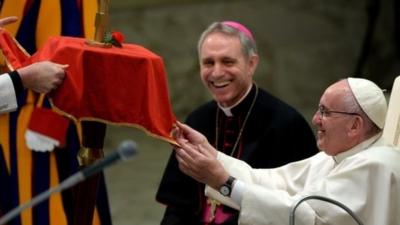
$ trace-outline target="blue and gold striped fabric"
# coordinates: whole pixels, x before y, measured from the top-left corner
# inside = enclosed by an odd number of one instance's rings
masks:
[[[97,0],[3,0],[0,13],[0,18],[8,16],[16,16],[20,19],[15,23],[7,26],[7,28],[25,49],[32,54],[45,43],[49,36],[57,35],[93,38],[95,30],[94,25],[97,6]]]
[[[67,145],[61,149],[56,149],[51,153],[34,152],[27,148],[24,136],[31,114],[38,101],[38,95],[29,91],[18,97],[19,110],[0,116],[0,216],[17,206],[27,201],[36,195],[55,185],[78,170],[78,165],[76,156],[80,146],[75,126],[72,122],[68,130]],[[95,14],[97,9],[97,0],[1,0],[0,18],[8,16],[18,16],[19,21],[6,27],[30,55],[32,54],[45,43],[48,37],[56,35],[93,38]],[[48,200],[31,209],[27,209],[17,218],[8,225],[65,225],[72,224],[73,209],[72,192],[68,190],[60,194],[55,194]],[[100,225],[110,225],[111,221],[104,178],[101,177],[93,224]],[[42,107],[50,107],[46,98]]]

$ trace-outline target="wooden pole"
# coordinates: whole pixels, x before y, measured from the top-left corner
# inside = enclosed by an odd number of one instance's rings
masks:
[[[73,208],[73,225],[91,225],[93,220],[94,211],[96,203],[100,174],[96,174],[75,186],[73,189],[74,210]],[[82,145],[83,147],[78,154],[78,160],[80,164],[80,168],[82,169],[92,164],[104,156],[103,150],[106,127],[103,123],[91,121],[85,121],[81,123],[82,127]]]
[[[91,225],[93,220],[94,211],[96,203],[98,190],[98,186],[100,178],[100,174],[96,174],[82,182],[73,188],[73,198],[74,202],[73,217],[73,225]],[[102,123],[94,121],[81,121],[82,131],[82,147],[78,154],[78,159],[81,169],[91,165],[98,160],[104,157],[103,149],[106,130],[106,125]],[[99,4],[95,20],[95,35],[94,40],[87,41],[88,44],[100,47],[109,47],[112,46],[104,42],[104,37],[107,31],[109,33],[109,8],[110,0],[99,0]]]

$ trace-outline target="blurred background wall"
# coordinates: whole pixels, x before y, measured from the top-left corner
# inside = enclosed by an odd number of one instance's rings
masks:
[[[390,90],[394,78],[399,75],[399,59],[398,14],[399,4],[397,0],[234,0],[227,1],[221,0],[209,1],[203,0],[111,0],[110,19],[111,29],[125,33],[126,42],[143,46],[163,57],[168,75],[170,98],[175,113],[180,120],[184,120],[185,116],[198,105],[210,99],[200,80],[196,47],[199,35],[212,21],[227,20],[237,20],[252,30],[257,41],[261,59],[255,78],[258,84],[296,108],[310,121],[323,91],[328,85],[339,79],[351,76],[356,76],[371,79],[383,88]],[[153,199],[171,150],[169,145],[132,128],[109,127],[107,129],[106,150],[111,150],[123,139],[134,139],[140,145],[140,152],[135,160],[115,166],[106,171],[113,220],[116,225],[149,224],[158,224],[164,208]]]

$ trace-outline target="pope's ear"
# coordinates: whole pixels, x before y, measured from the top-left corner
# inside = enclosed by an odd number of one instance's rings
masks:
[[[360,116],[354,116],[354,118],[351,125],[350,130],[350,135],[356,135],[362,132],[363,132],[364,126],[364,121],[362,117]]]

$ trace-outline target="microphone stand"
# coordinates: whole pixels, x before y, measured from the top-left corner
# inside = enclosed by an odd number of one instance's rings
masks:
[[[0,218],[0,225],[4,225],[12,219],[17,216],[23,211],[28,208],[33,207],[36,205],[49,198],[52,194],[60,192],[68,188],[73,186],[77,183],[85,179],[83,173],[75,173],[75,174],[66,179],[61,183],[60,184],[45,191],[36,196],[29,201],[13,209]]]
[[[311,196],[306,196],[302,198],[295,203],[292,208],[290,213],[289,224],[290,225],[295,225],[295,211],[300,204],[305,201],[310,199],[314,199],[323,201],[331,203],[337,206],[338,206],[344,210],[356,221],[358,225],[364,225],[360,218],[349,208],[345,205],[341,203],[338,201],[322,196],[314,195],[309,195]]]
[[[119,146],[116,151],[110,154],[106,157],[101,160],[97,161],[90,166],[83,169],[75,173],[61,182],[60,184],[49,189],[41,193],[30,200],[11,210],[0,218],[0,225],[4,225],[18,215],[23,211],[28,208],[33,207],[45,200],[47,200],[52,194],[60,192],[73,186],[86,179],[92,179],[92,177],[102,171],[107,167],[112,165],[120,161],[125,161],[135,156],[137,152],[137,148],[135,142],[131,141],[123,141]]]

